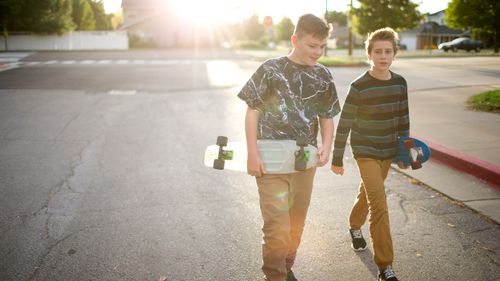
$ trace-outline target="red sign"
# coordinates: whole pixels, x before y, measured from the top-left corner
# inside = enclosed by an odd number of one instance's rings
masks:
[[[264,20],[263,22],[266,27],[272,27],[273,23],[272,17],[270,16],[266,16],[265,15]]]

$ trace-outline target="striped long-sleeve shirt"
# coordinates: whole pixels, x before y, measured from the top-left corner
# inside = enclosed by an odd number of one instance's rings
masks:
[[[407,84],[403,77],[391,71],[391,80],[380,80],[373,78],[368,71],[351,83],[342,111],[335,138],[332,164],[336,166],[343,166],[343,157],[348,136],[350,135],[350,145],[355,158],[368,158],[382,160],[390,159],[396,156],[398,141],[398,136],[409,136],[409,118]]]

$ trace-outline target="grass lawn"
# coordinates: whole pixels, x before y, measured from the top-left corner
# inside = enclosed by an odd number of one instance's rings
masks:
[[[497,113],[500,113],[500,89],[489,91],[470,97],[468,103],[469,108],[474,110],[481,111]]]
[[[318,63],[322,64],[328,67],[337,66],[365,66],[369,65],[366,59],[367,58],[345,57],[321,57],[318,61]]]

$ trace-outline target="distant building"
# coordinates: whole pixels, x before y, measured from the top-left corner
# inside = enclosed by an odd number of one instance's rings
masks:
[[[220,34],[213,33],[212,26],[205,26],[198,24],[193,20],[182,18],[174,11],[173,0],[122,0],[123,19],[123,23],[119,30],[126,30],[129,36],[131,46],[154,46],[163,47],[186,46],[191,47],[217,45],[222,41]]]
[[[399,32],[400,44],[406,46],[407,50],[414,50],[436,48],[440,43],[450,41],[456,38],[470,35],[470,31],[465,31],[448,27],[444,24],[445,10],[443,10],[436,13],[428,15],[424,23],[413,29]]]
[[[334,25],[329,39],[328,42],[329,47],[334,48],[348,48],[349,40],[349,31],[347,26],[342,26]],[[354,46],[358,46],[363,45],[363,38],[353,33],[352,38]]]

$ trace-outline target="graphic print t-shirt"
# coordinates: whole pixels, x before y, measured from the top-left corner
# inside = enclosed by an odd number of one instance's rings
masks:
[[[246,102],[249,107],[258,110],[260,114],[258,126],[258,139],[287,139],[296,140],[298,136],[306,137],[310,145],[317,146],[318,124],[318,118],[332,118],[341,111],[333,79],[327,68],[319,64],[312,67],[294,63],[287,56],[269,60],[262,64],[240,91],[238,97]]]

